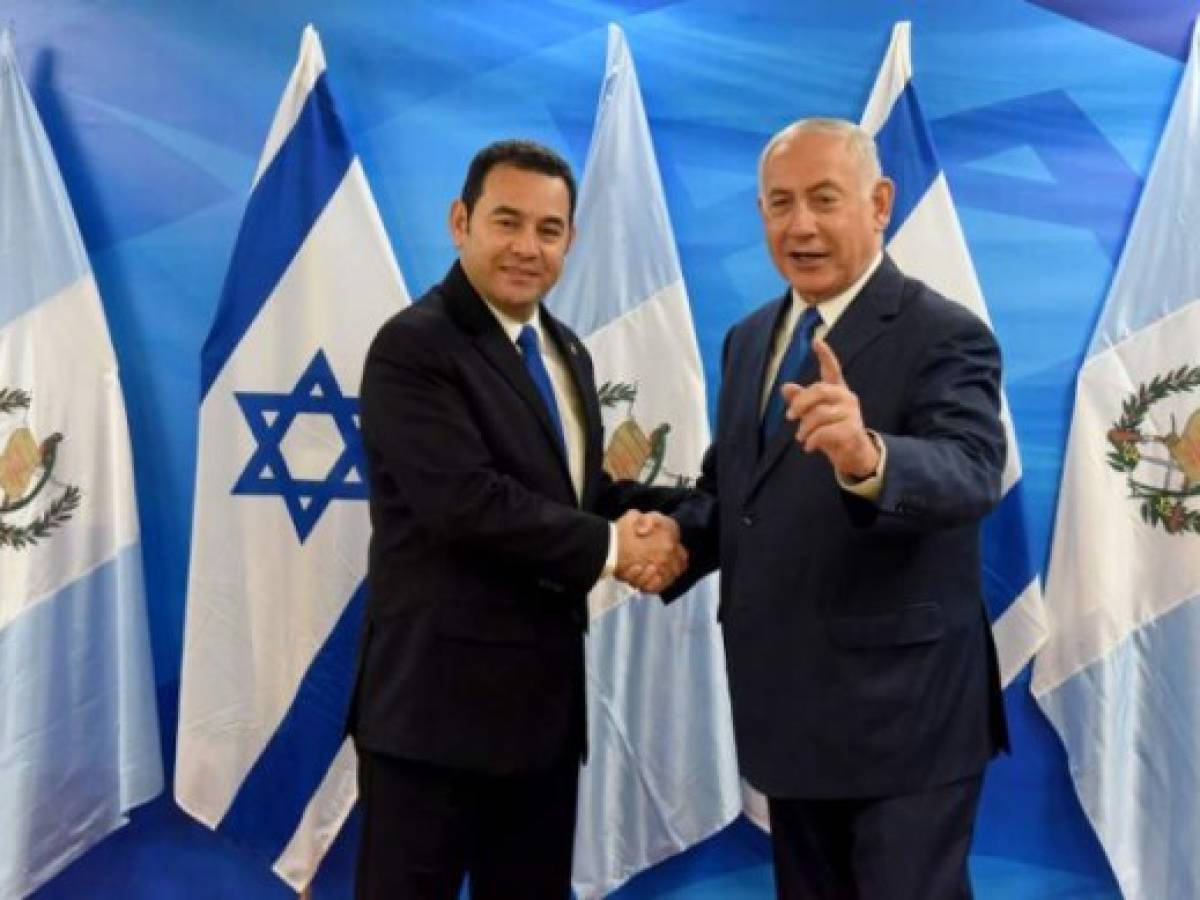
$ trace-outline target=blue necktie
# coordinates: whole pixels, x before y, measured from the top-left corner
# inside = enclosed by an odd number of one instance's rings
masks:
[[[533,326],[525,325],[518,334],[517,342],[525,366],[542,399],[564,452],[566,448],[565,435],[550,377],[543,360],[539,346],[537,333]]]
[[[815,306],[808,305],[794,328],[791,341],[781,361],[764,410],[761,437],[763,446],[783,423],[785,407],[781,392],[781,388],[784,383],[798,379],[810,353],[811,344],[815,330],[822,320]]]

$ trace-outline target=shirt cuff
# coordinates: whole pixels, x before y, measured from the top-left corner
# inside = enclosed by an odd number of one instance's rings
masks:
[[[614,575],[616,569],[618,557],[618,530],[616,524],[610,522],[610,531],[608,549],[604,565],[602,570],[599,575],[598,581],[610,576]]]
[[[887,458],[887,445],[875,431],[868,429],[868,434],[879,452],[879,458],[875,473],[863,479],[845,477],[835,470],[835,476],[839,485],[843,490],[868,500],[875,501],[881,496]]]

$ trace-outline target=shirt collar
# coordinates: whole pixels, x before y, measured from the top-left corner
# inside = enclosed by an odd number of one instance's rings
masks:
[[[839,294],[815,304],[817,310],[826,329],[830,330],[861,291],[865,284],[875,272],[881,263],[884,255],[879,251],[859,279]],[[807,303],[800,298],[793,287],[791,291],[792,302],[789,317],[794,321],[798,319]]]
[[[509,340],[515,345],[522,329],[527,325],[532,326],[537,334],[539,348],[545,348],[544,331],[541,321],[539,304],[533,316],[527,321],[522,321],[509,315],[494,305],[486,298],[482,298],[484,302],[504,331]]]

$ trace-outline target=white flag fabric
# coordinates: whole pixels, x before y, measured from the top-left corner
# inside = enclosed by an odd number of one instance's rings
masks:
[[[716,620],[717,584],[713,576],[668,607],[609,581],[597,587],[591,598],[592,621],[587,641],[589,759],[581,778],[573,883],[580,900],[603,896],[640,871],[715,833],[738,815],[741,805],[722,647]],[[621,29],[610,24],[606,68],[576,214],[578,236],[548,306],[582,335],[594,361],[608,437],[605,463],[611,474],[672,485],[697,472],[709,440],[703,375],[686,293],[633,61]]]
[[[355,755],[343,732],[363,604],[369,526],[356,394],[369,341],[384,321],[410,301],[361,166],[347,141],[329,90],[319,37],[309,25],[265,146],[232,257],[217,316],[202,353],[198,465],[182,671],[175,793],[177,803],[191,815],[270,861],[276,874],[298,892],[308,884],[357,797]]]
[[[1131,900],[1200,897],[1200,829],[1195,800],[1200,794],[1200,257],[1195,220],[1200,202],[1200,35],[1194,33],[1184,74],[1100,319],[1078,378],[1047,582],[1048,639],[1034,663],[1033,693],[1063,741],[1079,799],[1104,848],[1124,896]]]
[[[988,323],[990,319],[948,187],[912,82],[910,23],[901,21],[894,26],[891,41],[862,118],[862,127],[875,136],[884,172],[898,184],[895,206],[886,236],[886,250],[905,273],[921,280],[946,297],[958,301]],[[984,589],[998,655],[1002,685],[1007,685],[1028,664],[1046,636],[1046,623],[1041,587],[1028,545],[1020,454],[1006,398],[1002,396],[1001,415],[1007,438],[1007,458],[1002,480],[1003,499],[983,524],[983,563]]]
[[[34,891],[91,846],[127,821],[127,811],[161,793],[163,778],[127,421],[115,358],[95,281],[52,150],[16,63],[11,32],[0,32],[0,836],[0,898],[22,897]]]

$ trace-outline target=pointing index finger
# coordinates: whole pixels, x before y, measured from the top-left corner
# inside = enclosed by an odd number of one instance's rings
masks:
[[[833,351],[823,338],[817,337],[812,341],[812,347],[818,358],[820,369],[820,377],[822,382],[832,384],[841,385],[845,383],[839,361]]]

